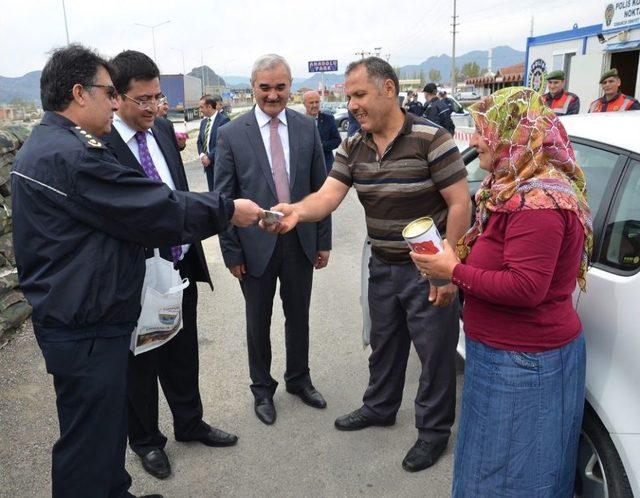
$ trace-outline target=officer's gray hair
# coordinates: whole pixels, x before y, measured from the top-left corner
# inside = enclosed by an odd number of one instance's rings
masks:
[[[256,74],[258,71],[274,69],[276,66],[283,65],[286,69],[291,81],[291,70],[289,65],[286,60],[282,56],[275,54],[267,54],[258,58],[254,63],[252,68],[251,77],[251,83],[254,83]]]

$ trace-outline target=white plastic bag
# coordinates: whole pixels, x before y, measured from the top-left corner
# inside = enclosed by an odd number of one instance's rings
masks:
[[[173,263],[160,257],[158,249],[154,249],[154,256],[146,260],[146,270],[141,297],[141,303],[142,307],[137,326],[132,335],[130,348],[134,355],[140,354],[163,345],[176,335],[182,329],[182,304],[183,290],[187,288],[190,280],[181,278],[179,272],[173,267]]]
[[[371,256],[371,242],[369,237],[365,237],[362,253],[361,266],[361,290],[360,301],[362,309],[362,313],[363,325],[362,332],[363,350],[370,344],[371,319],[370,317],[368,296],[369,294],[369,263]]]

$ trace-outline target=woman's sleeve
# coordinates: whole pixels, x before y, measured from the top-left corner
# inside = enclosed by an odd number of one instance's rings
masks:
[[[535,307],[544,299],[548,292],[565,236],[566,220],[558,209],[522,211],[510,214],[506,226],[503,253],[503,265],[501,270],[486,270],[459,263],[454,269],[452,281],[462,289],[464,293],[492,303],[522,307]]]

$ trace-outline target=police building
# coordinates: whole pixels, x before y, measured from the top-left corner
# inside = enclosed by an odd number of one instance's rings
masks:
[[[638,68],[640,48],[640,0],[614,0],[602,2],[602,24],[585,27],[575,27],[570,30],[527,38],[525,69],[525,83],[537,90],[543,90],[544,75],[555,70],[564,70],[566,74],[565,89],[578,95],[583,103],[587,104],[601,96],[599,80],[601,74],[612,67],[617,69],[622,82],[620,89],[621,93],[640,98],[640,81]],[[581,112],[587,112],[587,105],[582,105]]]

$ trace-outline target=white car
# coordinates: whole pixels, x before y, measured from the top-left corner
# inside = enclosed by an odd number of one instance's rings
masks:
[[[640,177],[640,111],[571,115],[561,118],[573,144],[578,163],[584,170],[587,180],[588,200],[594,218],[594,248],[591,267],[588,272],[586,294],[576,290],[574,300],[583,325],[587,349],[586,402],[580,445],[576,487],[576,497],[640,497]],[[473,149],[468,149],[463,155],[473,181],[479,174]],[[464,357],[464,334],[461,333],[457,351]]]

